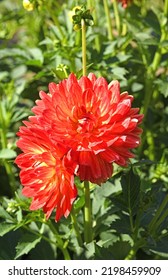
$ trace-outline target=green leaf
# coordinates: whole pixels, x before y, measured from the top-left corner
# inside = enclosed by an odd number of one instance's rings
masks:
[[[20,230],[16,230],[18,231],[11,231],[6,234],[2,237],[0,239],[0,260],[13,260],[15,256],[15,248],[21,235],[22,234]]]
[[[87,259],[93,259],[94,258],[95,250],[95,242],[93,241],[85,245],[86,248],[85,255]]]
[[[97,246],[98,245],[102,247],[107,248],[118,240],[118,236],[112,232],[108,230],[105,231],[100,233],[100,237],[101,239],[97,242]]]
[[[15,225],[7,223],[3,222],[5,223],[0,223],[0,235],[1,237],[10,231],[15,228]]]
[[[30,53],[33,59],[34,60],[39,61],[41,64],[42,66],[44,59],[43,54],[41,50],[42,49],[36,48],[31,48],[30,50],[29,48],[29,53]]]
[[[132,92],[137,92],[143,89],[144,87],[144,85],[140,83],[134,82],[132,85]]]
[[[17,155],[18,154],[14,151],[10,149],[2,149],[0,152],[0,159],[11,159],[16,157]]]
[[[160,256],[164,258],[168,259],[168,238],[167,236],[163,238],[156,243],[155,242],[153,246],[149,246],[149,251],[155,254],[156,255]]]
[[[114,258],[114,259],[118,260],[122,260],[125,259],[125,258],[129,253],[131,249],[131,246],[129,242],[127,241],[119,241],[115,242],[110,248],[107,249],[109,250],[111,249],[112,254]]]
[[[3,57],[18,57],[16,56],[21,57],[27,59],[29,59],[29,55],[26,53],[27,52],[19,48],[8,48],[0,50],[0,59],[4,58],[3,59],[5,58]]]
[[[129,253],[131,249],[131,245],[130,245],[129,241],[117,241],[107,248],[102,247],[102,248],[97,245],[95,249],[96,249],[95,255],[95,259],[108,260],[108,259],[113,260],[122,260],[126,258],[126,257]]]
[[[41,237],[38,236],[33,234],[25,234],[20,241],[16,247],[16,254],[15,259],[17,259],[25,254],[27,254],[41,241]]]
[[[123,198],[128,210],[128,213],[133,216],[134,215],[137,213],[140,196],[140,179],[138,175],[134,174],[132,168],[131,169],[127,174],[126,174],[122,176],[121,180],[121,184],[123,192]]]
[[[114,74],[114,79],[119,79],[123,80],[124,79],[125,81],[125,77],[124,77],[127,73],[128,71],[123,67],[116,67],[112,70],[113,76]]]
[[[85,204],[85,200],[84,196],[79,197],[75,202],[74,205],[75,210],[76,209],[81,209],[84,205]]]
[[[13,219],[5,210],[1,205],[0,208],[0,217],[6,219],[13,220]]]
[[[118,232],[116,233],[127,234],[131,234],[130,223],[129,217],[128,215],[120,214],[120,219],[117,219],[113,222],[112,227],[114,229]]]
[[[57,254],[55,246],[51,246],[47,241],[43,240],[41,240],[41,242],[37,244],[37,245],[34,249],[33,248],[29,254],[29,259],[32,260],[55,260],[57,258]]]

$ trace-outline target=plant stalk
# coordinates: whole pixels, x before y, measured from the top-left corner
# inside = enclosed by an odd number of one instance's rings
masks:
[[[13,173],[11,164],[5,159],[3,159],[3,161],[5,168],[7,174],[9,179],[10,187],[11,196],[14,196],[16,187],[16,183],[14,173]],[[2,107],[0,102],[0,123],[2,128],[0,130],[0,137],[2,145],[2,149],[7,149],[8,147],[7,134],[7,130],[5,124],[5,120],[4,122]]]
[[[84,183],[84,193],[85,197],[84,214],[84,239],[86,243],[90,243],[91,242],[93,238],[92,227],[92,222],[91,207],[90,192],[89,183],[90,182],[86,181]]]
[[[155,215],[149,225],[149,230],[151,233],[154,229],[155,230],[156,226],[156,222],[159,226],[160,223],[159,220],[161,219],[162,221],[162,217],[161,215],[164,209],[168,203],[168,195],[166,195],[161,204],[157,210]]]
[[[78,224],[76,219],[76,215],[72,206],[71,213],[71,218],[73,225],[75,231],[79,246],[82,247],[83,246],[83,242],[79,229]]]
[[[108,36],[109,40],[112,40],[113,39],[112,26],[112,20],[111,20],[109,8],[107,0],[103,0],[105,13],[106,15],[108,27]]]
[[[67,260],[71,260],[71,258],[68,251],[66,247],[67,246],[67,242],[64,242],[62,239],[54,226],[51,221],[48,221],[47,223],[50,228],[54,234],[58,244],[58,246],[62,252],[64,256],[64,259]]]
[[[83,19],[81,20],[82,36],[82,62],[83,72],[83,76],[84,76],[88,75],[86,73],[86,27],[85,20]]]
[[[118,33],[118,35],[121,35],[121,21],[119,13],[117,0],[113,0],[113,4],[115,19],[116,26]]]

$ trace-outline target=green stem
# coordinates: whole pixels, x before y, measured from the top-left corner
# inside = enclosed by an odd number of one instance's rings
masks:
[[[83,245],[83,240],[82,240],[78,225],[76,218],[76,215],[73,208],[71,210],[71,218],[73,225],[75,231],[79,246],[82,247]]]
[[[22,225],[22,229],[23,228],[32,233],[39,237],[40,237],[50,244],[56,245],[54,244],[56,243],[52,240],[43,235],[42,233],[38,232],[37,232],[33,230],[29,227],[26,225]]]
[[[168,13],[168,0],[165,0],[164,11],[164,16],[167,17]]]
[[[160,63],[162,56],[162,48],[161,44],[165,39],[166,41],[167,35],[167,20],[163,21],[162,21],[160,25],[161,25],[161,34],[160,43],[158,44],[158,48],[155,54],[152,64],[152,69],[154,73],[157,69]],[[165,0],[164,9],[164,14],[166,20],[168,17],[168,0]]]
[[[88,0],[88,7],[89,9],[93,9],[93,13],[92,11],[94,20],[94,26],[96,26],[97,28],[98,24],[98,13],[97,9],[98,10],[97,8],[99,4],[98,2],[100,1],[96,0],[98,1],[94,0]],[[99,31],[95,38],[95,47],[98,52],[100,52],[101,46],[100,47],[100,42]]]
[[[123,37],[126,37],[127,33],[127,24],[124,22],[123,21],[122,28],[122,32],[121,32]]]
[[[94,7],[93,6],[92,0],[87,0],[87,5],[89,9]]]
[[[157,229],[164,221],[168,215],[168,209],[166,210],[165,211],[158,220],[155,225],[155,229]]]
[[[92,227],[92,222],[91,207],[90,192],[89,183],[90,182],[86,181],[84,183],[84,192],[85,198],[84,215],[84,239],[86,243],[90,243],[91,242],[93,238]]]
[[[82,36],[82,60],[83,72],[83,76],[86,76],[86,29],[85,20],[83,19],[81,20]]]
[[[3,149],[7,148],[7,144],[6,131],[5,121],[4,121],[2,109],[1,102],[0,105],[0,121],[1,127],[0,132],[2,147]]]
[[[8,144],[7,137],[7,130],[5,124],[5,122],[3,116],[2,107],[0,103],[0,123],[2,128],[0,130],[0,137],[2,145],[2,149],[7,149]],[[13,173],[11,164],[5,159],[3,159],[4,166],[9,179],[11,195],[14,196],[16,185],[15,177]]]
[[[149,67],[146,74],[145,85],[145,90],[144,105],[142,109],[143,110],[141,110],[144,115],[144,119],[143,121],[145,120],[149,106],[152,96],[153,92],[153,76],[150,70],[150,69]]]
[[[146,130],[146,137],[145,137],[148,144],[148,158],[152,161],[156,160],[155,159],[155,151],[156,153],[155,149],[155,145],[153,136],[153,132],[150,130]]]
[[[67,260],[71,260],[71,258],[68,251],[66,247],[67,246],[67,242],[64,243],[64,242],[61,238],[59,234],[54,226],[51,221],[48,221],[47,224],[50,228],[54,234],[56,238],[58,245],[58,246],[61,250],[64,256],[64,259]]]
[[[135,256],[136,253],[134,249],[131,249],[127,256],[126,255],[125,260],[133,260]]]
[[[47,4],[47,9],[54,23],[57,27],[60,33],[63,38],[65,37],[64,34],[64,33],[59,22],[57,15],[55,13],[55,9],[54,11],[50,4],[50,1],[46,1],[46,2],[48,5]],[[55,1],[55,3],[57,6],[58,10],[60,8],[56,2],[58,1]]]
[[[118,8],[118,4],[117,0],[113,0],[113,5],[115,18],[116,26],[118,33],[118,35],[121,35],[121,22]]]
[[[157,210],[155,215],[150,223],[148,227],[149,228],[149,232],[153,232],[151,231],[155,230],[156,226],[156,223],[158,223],[158,221],[162,212],[168,203],[168,196],[167,194],[161,204]],[[161,218],[162,220],[162,217]]]
[[[103,0],[105,13],[106,15],[108,27],[108,36],[109,40],[112,40],[113,39],[113,35],[112,30],[113,29],[112,26],[112,20],[111,20],[109,8],[107,0]]]
[[[146,240],[142,238],[135,243],[134,244],[133,248],[130,250],[128,254],[125,258],[125,260],[131,260],[135,259],[136,254],[139,248],[143,248],[141,247],[145,246],[146,242]]]
[[[162,43],[167,37],[167,21],[162,21],[161,23],[160,21],[161,30],[161,34],[160,41],[158,45],[158,47],[153,58],[153,60],[151,64],[148,68],[146,77],[147,75],[145,90],[144,106],[143,110],[144,116],[145,119],[153,94],[153,82],[155,78],[156,72],[160,64],[162,57]],[[166,19],[168,16],[168,0],[165,0],[164,11],[164,15]]]

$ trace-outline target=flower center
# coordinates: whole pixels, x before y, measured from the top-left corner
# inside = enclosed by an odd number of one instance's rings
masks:
[[[84,114],[83,114],[81,118],[78,119],[78,123],[77,130],[78,133],[83,133],[92,132],[95,126],[95,121],[96,119],[92,112],[88,112]]]

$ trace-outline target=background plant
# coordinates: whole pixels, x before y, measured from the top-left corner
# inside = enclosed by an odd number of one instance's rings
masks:
[[[167,132],[168,108],[167,103],[168,85],[168,1],[135,0],[124,10],[116,0],[110,1],[91,0],[87,1],[52,1],[37,0],[31,1],[34,7],[32,11],[25,10],[22,5],[22,1],[14,1],[6,0],[0,2],[1,13],[0,18],[0,131],[1,138],[0,155],[0,203],[0,259],[129,259],[168,259],[168,203]],[[81,183],[77,181],[79,194],[70,217],[55,224],[53,215],[48,223],[41,211],[29,212],[30,201],[22,196],[17,167],[13,163],[14,159],[19,152],[16,147],[16,133],[22,121],[29,115],[34,102],[38,97],[38,91],[42,89],[47,90],[48,83],[52,81],[58,82],[71,72],[75,72],[79,78],[82,74],[81,32],[74,30],[71,19],[73,7],[85,3],[91,10],[95,25],[87,28],[87,68],[89,72],[93,72],[98,76],[104,76],[109,82],[117,78],[120,82],[122,91],[126,90],[135,97],[134,106],[140,107],[145,116],[143,126],[142,144],[136,152],[136,157],[127,169],[116,168],[113,177],[100,187],[95,185],[91,185],[91,192],[94,242],[83,243],[83,212],[84,198]]]

